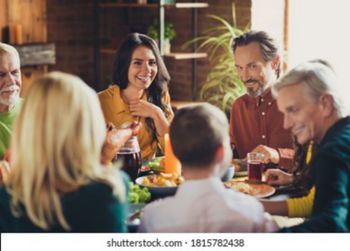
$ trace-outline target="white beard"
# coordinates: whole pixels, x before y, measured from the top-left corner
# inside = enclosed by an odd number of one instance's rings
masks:
[[[3,98],[0,92],[0,104],[4,105],[5,106],[9,106],[7,107],[13,106],[18,102],[19,98],[19,91],[14,92],[11,96],[7,98]]]

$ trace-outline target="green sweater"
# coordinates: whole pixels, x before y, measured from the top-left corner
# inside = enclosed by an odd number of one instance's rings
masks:
[[[77,191],[64,195],[61,201],[64,215],[66,220],[71,228],[71,232],[126,232],[127,203],[122,203],[113,195],[111,187],[102,183],[94,182],[78,189]],[[13,216],[10,210],[10,203],[11,195],[2,187],[0,190],[0,232],[44,232],[46,231],[33,224],[27,216],[23,216],[18,218]],[[60,225],[46,232],[66,232]],[[127,180],[124,181],[127,185]]]
[[[350,116],[340,120],[329,129],[319,146],[318,151],[312,160],[311,165],[311,173],[316,189],[314,204],[311,217],[304,223],[294,227],[282,229],[282,232],[350,232]]]
[[[0,112],[0,159],[3,159],[4,154],[8,148],[12,131],[12,127],[13,123],[19,112],[21,105],[22,101],[20,100],[19,100],[12,110],[8,112]]]

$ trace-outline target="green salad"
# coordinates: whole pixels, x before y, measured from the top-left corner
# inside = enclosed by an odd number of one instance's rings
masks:
[[[146,188],[142,188],[138,185],[131,182],[129,184],[129,189],[128,200],[130,204],[132,204],[145,203],[149,201],[151,197],[151,195],[148,189]]]
[[[164,163],[163,158],[157,158],[153,160],[148,162],[148,164],[147,164],[150,169],[155,171],[159,171],[160,172],[164,170]]]

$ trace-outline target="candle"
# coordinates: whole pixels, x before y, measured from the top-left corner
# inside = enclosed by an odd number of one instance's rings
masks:
[[[181,164],[177,158],[175,156],[173,152],[172,147],[170,142],[170,138],[168,134],[165,134],[164,138],[165,148],[165,173],[177,173],[180,177],[181,173]]]
[[[23,32],[22,25],[18,24],[16,24],[12,26],[10,32],[10,42],[13,44],[23,44]]]

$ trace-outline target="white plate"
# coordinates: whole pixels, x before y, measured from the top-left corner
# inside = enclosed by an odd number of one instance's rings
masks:
[[[243,181],[239,181],[231,180],[233,181],[225,182],[225,186],[231,188],[231,189],[235,189],[233,186],[236,184],[243,183],[245,187],[246,186],[249,186],[249,192],[237,191],[253,196],[257,198],[264,198],[268,197],[272,195],[276,192],[276,189],[275,188],[271,186],[266,184],[250,183]]]

